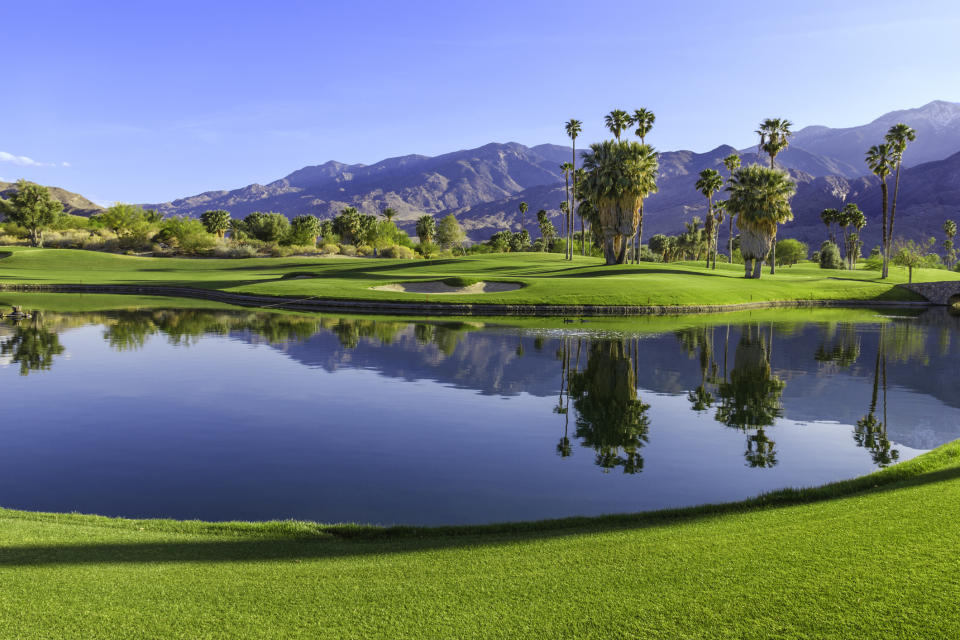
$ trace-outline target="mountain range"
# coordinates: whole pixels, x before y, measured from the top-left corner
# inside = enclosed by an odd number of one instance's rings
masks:
[[[510,141],[435,156],[411,155],[386,159],[371,165],[331,162],[302,168],[273,182],[229,190],[210,191],[164,203],[143,204],[164,214],[197,216],[209,209],[225,209],[238,218],[255,211],[278,211],[291,217],[307,213],[330,218],[349,205],[371,215],[389,206],[397,210],[397,224],[412,234],[416,218],[426,213],[439,217],[455,213],[471,240],[482,241],[498,230],[520,228],[519,204],[524,201],[530,206],[523,225],[537,238],[536,212],[544,208],[558,226],[565,188],[560,163],[572,161],[572,148],[548,144],[529,147]],[[781,237],[796,237],[815,246],[827,235],[818,215],[825,208],[856,202],[867,215],[868,225],[863,234],[868,248],[880,242],[880,187],[862,159],[868,146],[879,143],[892,123],[905,122],[917,131],[917,140],[910,144],[904,158],[896,234],[916,238],[939,234],[945,218],[960,219],[960,103],[935,101],[919,108],[890,112],[865,125],[850,128],[806,127],[796,132],[788,149],[777,157],[777,163],[788,170],[798,186],[792,205],[796,220],[783,226]],[[705,217],[706,201],[694,188],[699,171],[710,167],[728,175],[721,161],[729,154],[738,152],[744,164],[769,161],[756,155],[756,147],[738,150],[723,144],[702,154],[686,150],[660,152],[659,191],[645,201],[644,239],[656,233],[678,233],[693,216]],[[66,191],[77,212],[97,210],[96,205]]]

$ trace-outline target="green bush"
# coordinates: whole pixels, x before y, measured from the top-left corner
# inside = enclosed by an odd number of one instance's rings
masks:
[[[340,254],[340,248],[337,244],[329,243],[325,243],[322,247],[322,253],[326,255],[336,255]]]
[[[395,245],[386,248],[381,252],[381,256],[385,258],[406,259],[411,259],[415,257],[415,252],[408,247],[400,245]]]
[[[340,244],[339,247],[341,255],[348,256],[357,256],[357,250],[355,246],[348,244]]]
[[[844,265],[837,245],[829,241],[825,241],[820,247],[819,256],[819,265],[821,269],[842,269]]]
[[[357,247],[356,250],[357,255],[362,256],[372,256],[374,252],[374,248],[372,246],[364,244]]]
[[[453,287],[468,287],[481,282],[478,279],[459,276],[444,278],[442,282],[447,285]]]

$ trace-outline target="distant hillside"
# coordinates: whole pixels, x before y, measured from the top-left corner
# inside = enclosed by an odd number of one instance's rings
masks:
[[[960,150],[960,104],[942,101],[934,101],[919,108],[890,112],[863,126],[836,129],[820,126],[810,126],[800,130],[794,135],[791,144],[814,154],[833,158],[859,169],[859,173],[865,173],[864,154],[870,146],[881,143],[885,134],[892,125],[903,122],[917,130],[917,140],[911,144],[904,156],[905,165],[910,166],[946,158]]]
[[[64,212],[72,215],[87,216],[93,215],[103,210],[103,208],[80,195],[57,187],[48,187],[53,198],[64,204]],[[16,191],[16,183],[0,182],[0,197],[6,198]]]
[[[558,166],[571,159],[571,147],[547,144],[530,147],[515,143],[492,144],[433,157],[413,155],[387,159],[372,165],[348,165],[332,161],[300,169],[279,180],[230,191],[212,191],[167,203],[143,205],[165,213],[197,216],[207,209],[224,208],[238,218],[255,211],[276,211],[292,216],[307,213],[329,218],[348,205],[367,213],[376,213],[389,206],[397,210],[400,226],[411,233],[417,216],[456,214],[473,241],[486,240],[494,231],[519,228],[519,202],[527,202],[526,228],[537,237],[536,211],[546,209],[558,227],[560,223],[559,205],[564,200],[564,183]],[[869,246],[879,241],[879,189],[863,163],[864,150],[881,139],[891,124],[903,121],[918,129],[918,140],[910,145],[907,155],[909,170],[904,173],[897,232],[916,237],[936,231],[946,215],[960,219],[960,198],[956,197],[957,163],[954,154],[960,151],[960,104],[935,102],[920,108],[887,114],[865,126],[846,129],[807,127],[796,134],[789,148],[777,158],[777,164],[790,170],[799,187],[793,204],[796,220],[784,227],[783,234],[818,244],[826,234],[818,215],[823,208],[842,206],[845,201],[859,203],[871,221],[864,235]],[[737,150],[724,144],[708,152],[661,151],[658,190],[645,204],[645,239],[656,233],[677,233],[691,217],[705,214],[705,200],[694,188],[698,172],[711,167],[727,175],[721,160]],[[740,154],[743,164],[768,161],[748,149]]]

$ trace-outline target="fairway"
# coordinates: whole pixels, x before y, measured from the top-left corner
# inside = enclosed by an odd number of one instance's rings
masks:
[[[775,276],[765,272],[761,280],[745,280],[741,265],[719,265],[717,270],[707,270],[698,263],[642,263],[638,265],[605,266],[600,259],[579,257],[570,263],[560,255],[545,253],[497,254],[425,261],[297,257],[286,258],[226,259],[147,258],[73,250],[10,247],[8,256],[0,259],[0,284],[175,285],[242,293],[312,299],[459,303],[640,306],[659,305],[693,306],[803,300],[918,301],[920,297],[896,285],[907,281],[906,269],[891,268],[891,277],[882,281],[877,272],[860,269],[855,271],[824,270],[811,263],[779,268]],[[523,288],[504,292],[460,295],[434,295],[371,289],[395,283],[432,281],[456,276],[476,280],[519,283]],[[915,271],[913,281],[960,280],[960,273],[928,269]]]
[[[955,556],[960,540],[960,444],[951,443],[913,460],[865,477],[805,492],[785,491],[742,504],[630,516],[484,527],[426,530],[329,527],[297,522],[246,524],[122,520],[86,516],[0,511],[0,618],[13,637],[318,638],[541,638],[548,637],[605,638],[949,638],[960,634],[960,571]]]

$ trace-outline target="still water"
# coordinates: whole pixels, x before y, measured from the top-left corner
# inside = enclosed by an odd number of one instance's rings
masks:
[[[146,517],[426,524],[475,523],[626,512],[740,499],[781,487],[814,485],[867,473],[960,437],[960,320],[941,309],[907,315],[858,311],[782,312],[791,322],[778,322],[776,312],[693,318],[577,321],[467,322],[388,320],[253,311],[154,309],[75,313],[36,312],[30,320],[0,321],[0,505],[11,508]]]

